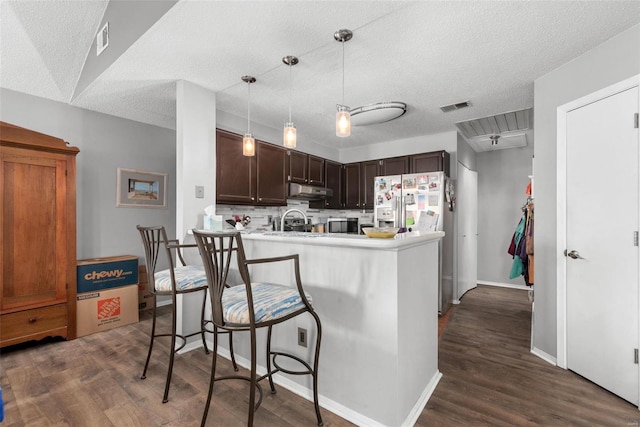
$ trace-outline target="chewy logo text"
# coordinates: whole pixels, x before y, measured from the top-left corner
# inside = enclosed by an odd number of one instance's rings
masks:
[[[121,270],[101,271],[94,271],[90,273],[85,274],[84,276],[85,280],[94,280],[112,277],[118,278],[122,276],[124,270],[120,269]]]
[[[121,306],[120,301],[120,297],[116,297],[97,301],[98,307],[97,319],[100,320],[120,315],[120,308]]]

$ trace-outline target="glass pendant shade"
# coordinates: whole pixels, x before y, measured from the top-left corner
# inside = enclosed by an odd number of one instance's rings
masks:
[[[350,136],[351,130],[351,121],[349,109],[345,106],[339,105],[336,115],[336,136],[341,137],[346,137]]]
[[[296,148],[296,143],[297,135],[296,128],[293,122],[286,122],[285,125],[283,135],[283,143],[284,147],[289,148]]]
[[[244,136],[243,141],[243,156],[254,156],[255,154],[255,140],[252,134],[247,132]]]

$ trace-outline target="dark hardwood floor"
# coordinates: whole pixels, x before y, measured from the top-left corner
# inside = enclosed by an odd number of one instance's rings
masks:
[[[529,353],[530,307],[524,291],[480,286],[465,295],[461,304],[452,311],[440,339],[440,369],[444,376],[417,422],[416,426],[499,426],[544,425],[626,426],[640,424],[640,413],[637,408],[572,373],[553,366]],[[158,341],[146,380],[139,379],[147,348],[150,319],[147,311],[139,323],[69,341],[51,340],[3,349],[0,358],[0,373],[5,403],[4,426],[199,426],[207,388],[210,358],[201,351],[192,351],[176,358],[169,403],[161,404],[168,354],[168,341]],[[313,404],[280,387],[276,396],[266,392],[262,405],[256,414],[255,426],[315,426]],[[207,426],[243,426],[248,402],[246,385],[236,380],[217,384]],[[348,426],[353,425],[322,408],[325,426]],[[220,371],[230,374],[231,364],[220,357]],[[160,316],[161,325],[168,326],[169,315]]]
[[[463,297],[461,304],[455,307],[439,341],[439,369],[444,375],[415,426],[525,426],[530,425],[553,426],[640,426],[640,411],[634,406],[572,372],[553,366],[530,353],[531,311],[526,292],[521,290],[484,286],[478,286]]]

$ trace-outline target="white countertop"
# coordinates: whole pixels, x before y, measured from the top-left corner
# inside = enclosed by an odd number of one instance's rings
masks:
[[[241,237],[245,240],[258,240],[284,242],[309,245],[352,247],[378,249],[399,249],[423,244],[435,240],[441,239],[446,234],[442,231],[430,232],[420,232],[418,231],[398,234],[393,238],[369,238],[363,235],[359,235],[339,233],[319,233],[297,232],[283,232],[269,231],[265,232],[253,231],[243,231]]]

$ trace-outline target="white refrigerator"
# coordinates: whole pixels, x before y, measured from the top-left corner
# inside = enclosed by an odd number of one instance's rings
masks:
[[[374,227],[396,227],[400,229],[398,233],[413,231],[445,231],[445,237],[440,243],[439,296],[439,311],[443,315],[451,304],[453,293],[453,214],[450,210],[449,199],[446,195],[450,184],[444,172],[423,173],[383,176],[376,177],[374,181]]]

